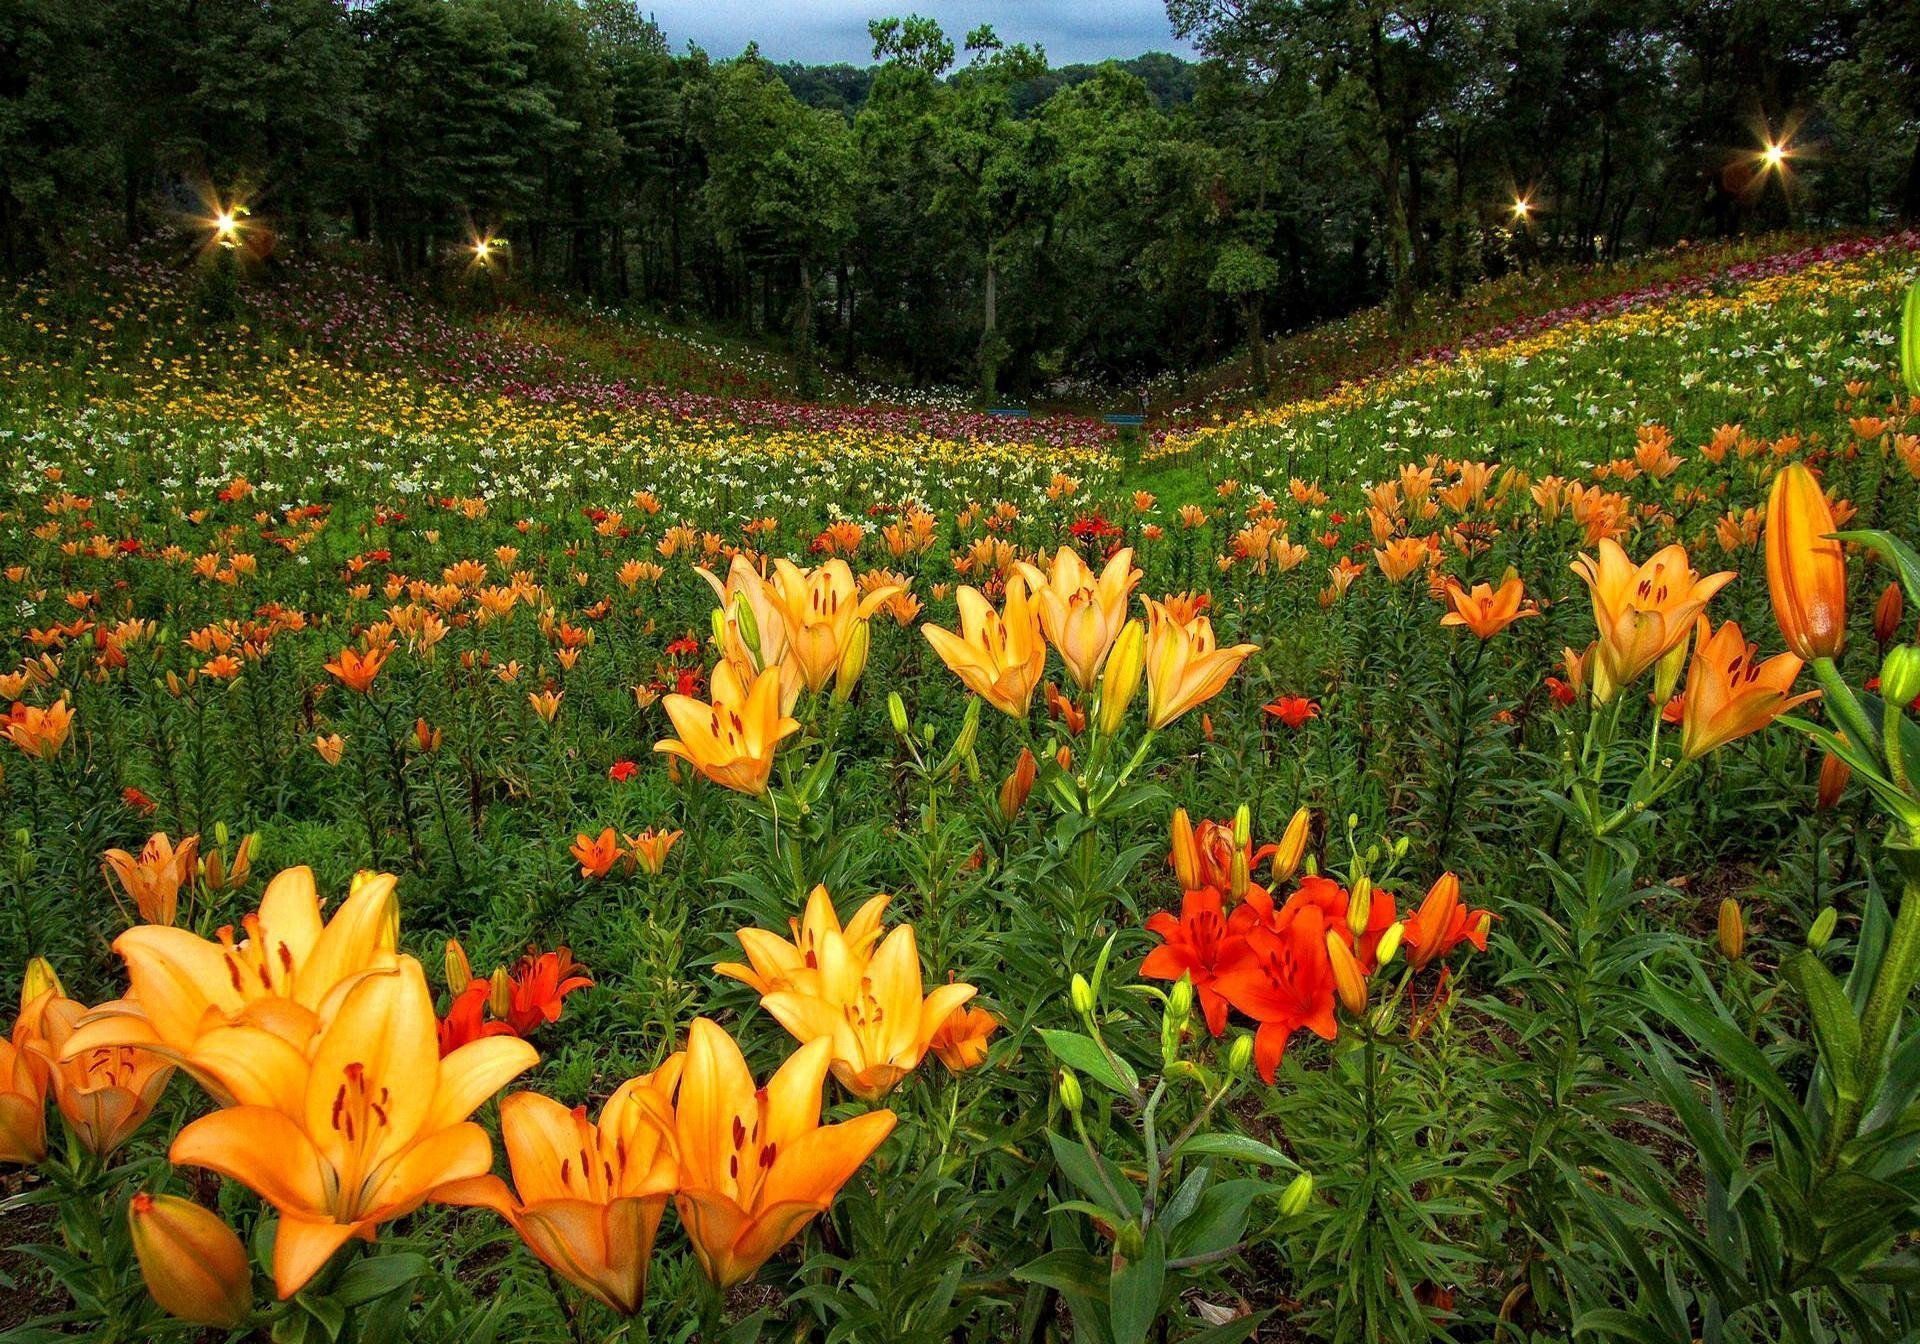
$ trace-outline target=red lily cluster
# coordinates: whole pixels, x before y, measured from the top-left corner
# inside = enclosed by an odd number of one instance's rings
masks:
[[[454,997],[439,1027],[440,1055],[444,1057],[458,1047],[483,1038],[507,1035],[524,1037],[543,1025],[560,1019],[564,997],[593,983],[565,946],[542,954],[530,948],[509,973],[504,967],[491,979],[472,979]]]
[[[1363,918],[1350,918],[1351,892],[1320,874],[1303,877],[1281,904],[1262,886],[1249,885],[1243,898],[1230,909],[1222,888],[1207,884],[1185,892],[1180,916],[1157,912],[1146,925],[1164,941],[1143,960],[1141,975],[1173,982],[1189,976],[1211,1035],[1223,1035],[1230,1010],[1237,1010],[1257,1025],[1254,1060],[1264,1081],[1272,1082],[1291,1035],[1304,1028],[1329,1041],[1337,1036],[1335,971],[1328,937],[1343,943],[1364,977],[1377,970],[1380,942],[1397,922],[1403,926],[1399,945],[1411,970],[1421,973],[1465,940],[1484,952],[1491,915],[1461,903],[1457,878],[1449,872],[1440,877],[1417,910],[1400,917],[1392,893],[1373,889]],[[1435,1002],[1444,988],[1445,970],[1434,990]]]

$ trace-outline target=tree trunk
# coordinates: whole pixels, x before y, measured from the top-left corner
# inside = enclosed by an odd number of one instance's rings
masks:
[[[982,336],[980,344],[980,373],[982,394],[989,402],[995,397],[999,357],[997,323],[997,265],[989,255],[984,276],[984,316]]]

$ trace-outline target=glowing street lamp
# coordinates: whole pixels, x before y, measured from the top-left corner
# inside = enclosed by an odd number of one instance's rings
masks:
[[[1517,226],[1529,224],[1533,207],[1529,199],[1524,196],[1517,196],[1511,206],[1511,212],[1514,224]]]

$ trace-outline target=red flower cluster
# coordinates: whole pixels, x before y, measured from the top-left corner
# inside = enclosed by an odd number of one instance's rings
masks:
[[[1142,961],[1141,975],[1167,981],[1189,976],[1211,1035],[1224,1033],[1230,1008],[1257,1024],[1254,1059],[1263,1079],[1271,1084],[1291,1035],[1304,1028],[1329,1041],[1337,1036],[1335,976],[1328,935],[1346,946],[1364,976],[1376,970],[1379,943],[1396,922],[1403,925],[1401,943],[1408,966],[1420,972],[1465,940],[1484,951],[1491,914],[1462,905],[1457,878],[1443,873],[1417,911],[1400,918],[1392,894],[1375,889],[1358,934],[1349,918],[1350,891],[1322,875],[1305,876],[1281,905],[1257,884],[1228,912],[1221,890],[1209,885],[1185,892],[1180,917],[1162,911],[1148,919],[1146,927],[1164,941]]]
[[[454,998],[439,1026],[440,1053],[443,1057],[460,1046],[487,1037],[503,1035],[526,1036],[542,1025],[560,1019],[564,997],[593,983],[565,946],[542,954],[531,949],[515,965],[511,972],[498,971],[494,981],[484,978],[472,980]],[[485,1020],[490,1007],[496,1020]]]

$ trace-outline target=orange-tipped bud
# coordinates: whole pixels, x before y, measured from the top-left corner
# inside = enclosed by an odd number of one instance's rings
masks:
[[[466,990],[473,978],[470,962],[462,946],[457,939],[449,938],[446,943],[443,956],[443,965],[446,984],[451,995],[456,999]]]
[[[1722,900],[1719,907],[1717,926],[1717,943],[1720,953],[1730,961],[1739,961],[1743,955],[1746,935],[1742,909],[1737,900],[1727,897]]]
[[[131,1240],[146,1286],[156,1302],[171,1315],[186,1321],[227,1331],[238,1328],[250,1318],[253,1304],[252,1274],[245,1248],[233,1230],[217,1215],[190,1200],[174,1195],[135,1194],[128,1209]]]
[[[1188,814],[1184,808],[1176,808],[1171,825],[1171,857],[1177,880],[1183,890],[1197,890],[1200,886],[1200,869],[1194,830]]]
[[[1825,755],[1819,772],[1816,805],[1816,810],[1827,811],[1837,807],[1850,780],[1851,767],[1837,755],[1830,752]]]
[[[416,720],[415,733],[417,748],[424,753],[433,753],[438,751],[443,739],[443,731],[432,726],[421,716]]]
[[[999,813],[1003,820],[1010,822],[1019,812],[1032,791],[1037,777],[1037,761],[1030,749],[1023,747],[1013,770],[1001,784],[997,798]]]
[[[1790,651],[1805,660],[1836,657],[1843,646],[1845,630],[1846,569],[1842,545],[1828,536],[1836,530],[1833,513],[1817,480],[1805,466],[1796,462],[1783,469],[1775,479],[1768,499],[1765,537],[1767,577],[1775,616]]]
[[[1873,634],[1877,644],[1884,649],[1897,635],[1904,616],[1904,593],[1898,582],[1889,582],[1875,604],[1872,623]]]
[[[1359,1017],[1365,1013],[1367,1004],[1367,989],[1365,979],[1355,958],[1336,930],[1327,930],[1326,945],[1331,963],[1336,993],[1342,1006],[1349,1015]]]
[[[1311,829],[1312,814],[1305,806],[1295,812],[1276,847],[1272,857],[1272,880],[1276,886],[1288,880],[1298,871],[1304,857]]]

